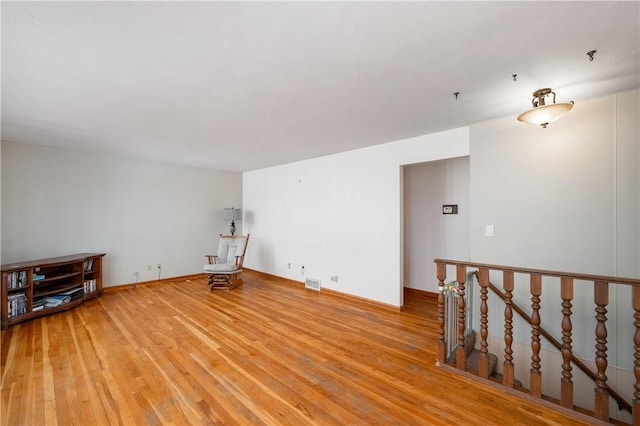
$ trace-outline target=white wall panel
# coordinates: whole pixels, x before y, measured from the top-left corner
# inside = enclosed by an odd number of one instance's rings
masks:
[[[640,259],[639,171],[640,167],[638,106],[639,92],[634,91],[577,102],[573,110],[546,129],[519,123],[512,117],[471,125],[471,257],[474,261],[523,267],[638,278]],[[608,360],[611,365],[632,369],[632,314],[629,288],[610,286],[608,312]],[[594,359],[595,306],[593,302],[593,285],[585,282],[575,282],[572,313],[574,350],[581,358]],[[558,335],[561,313],[558,285],[543,283],[541,318],[544,326]],[[521,307],[528,308],[531,302],[527,284],[517,286],[514,298]],[[495,237],[484,237],[485,224],[495,225]],[[514,338],[525,344],[530,337],[520,331]],[[493,333],[503,332],[494,322]]]
[[[251,256],[247,256],[246,267],[302,281],[301,266],[305,266],[306,276],[321,279],[324,287],[397,306],[402,304],[401,258],[402,240],[402,188],[401,165],[464,156],[468,154],[468,128],[454,130],[261,170],[243,173],[243,202],[246,218],[245,229],[252,234]],[[331,281],[331,276],[338,276],[338,282]]]
[[[105,252],[103,280],[106,286],[136,282],[135,272],[139,272],[139,281],[158,278],[157,264],[162,264],[161,277],[169,277],[199,273],[204,263],[203,255],[216,249],[218,233],[228,233],[228,224],[222,220],[223,207],[241,207],[241,174],[102,155],[82,151],[2,142],[2,264],[83,252]]]

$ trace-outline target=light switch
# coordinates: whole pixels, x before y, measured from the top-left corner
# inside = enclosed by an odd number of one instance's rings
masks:
[[[485,225],[485,236],[490,237],[494,237],[494,225]]]

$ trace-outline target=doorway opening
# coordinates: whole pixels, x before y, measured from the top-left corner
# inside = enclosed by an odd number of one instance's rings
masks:
[[[438,288],[434,258],[458,259],[463,260],[469,259],[470,251],[470,212],[469,195],[470,191],[469,170],[469,156],[455,158],[402,166],[402,225],[402,264],[403,290],[431,297],[437,296]]]

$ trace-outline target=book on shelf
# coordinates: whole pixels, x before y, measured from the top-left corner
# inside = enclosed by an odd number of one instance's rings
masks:
[[[70,300],[74,300],[82,297],[85,293],[84,288],[77,287],[66,291],[55,294],[54,296],[66,296],[70,297]]]
[[[32,279],[33,279],[34,283],[36,281],[39,281],[45,279],[45,275],[39,274],[34,274]]]
[[[32,311],[36,311],[44,309],[46,303],[44,299],[34,299],[32,306]]]
[[[89,280],[85,280],[84,283],[84,293],[87,294],[96,291],[96,279],[91,279]]]
[[[27,270],[12,272],[7,275],[7,289],[15,289],[27,286]]]
[[[68,303],[72,300],[70,296],[53,294],[55,295],[51,295],[43,297],[43,299],[45,302],[45,307],[47,308],[60,306]]]
[[[10,318],[19,315],[25,314],[27,310],[27,298],[25,293],[21,292],[19,293],[15,293],[8,295],[7,299],[8,307],[8,317]]]
[[[89,258],[91,259],[86,259],[84,262],[84,271],[87,272],[91,271],[93,266],[93,258]]]

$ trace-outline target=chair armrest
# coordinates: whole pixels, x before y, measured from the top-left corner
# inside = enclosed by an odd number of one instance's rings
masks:
[[[236,259],[235,264],[239,266],[242,266],[243,262],[244,256],[240,255],[235,256]]]
[[[205,256],[208,260],[208,264],[213,264],[217,263],[217,255],[205,255]]]

